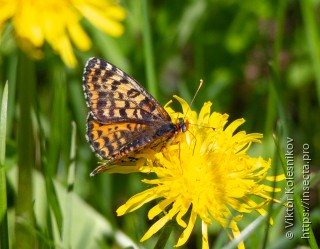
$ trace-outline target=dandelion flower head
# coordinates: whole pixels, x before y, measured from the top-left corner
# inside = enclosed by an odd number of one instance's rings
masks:
[[[189,109],[188,104],[182,99],[176,96],[175,97],[182,105],[183,113],[176,112],[167,105],[166,109],[175,123],[180,118],[187,120],[188,130],[180,133],[159,152],[154,154],[149,153],[149,164],[139,168],[141,172],[153,172],[156,178],[143,180],[150,188],[130,198],[125,204],[118,208],[117,212],[118,216],[133,211],[153,200],[157,200],[157,204],[148,211],[148,218],[152,219],[157,216],[162,215],[149,229],[141,240],[143,241],[149,238],[161,229],[169,220],[176,220],[177,224],[183,228],[183,232],[179,238],[176,246],[180,246],[186,243],[195,225],[197,217],[201,218],[202,226],[202,248],[209,248],[208,237],[208,227],[213,221],[217,221],[222,227],[226,228],[231,239],[237,237],[240,233],[237,223],[242,218],[243,214],[255,211],[262,215],[266,214],[265,207],[272,199],[271,195],[273,191],[280,191],[262,183],[262,180],[282,180],[284,177],[267,177],[267,172],[271,165],[271,160],[265,160],[260,157],[251,157],[246,153],[253,142],[260,142],[262,134],[247,134],[243,131],[235,132],[238,127],[244,123],[244,119],[239,119],[226,126],[228,119],[228,115],[210,111],[211,102],[204,104],[199,114]],[[260,202],[253,200],[252,196],[260,197]],[[237,246],[242,249],[245,245],[241,243]]]
[[[6,26],[11,22],[14,33],[20,47],[31,56],[35,58],[40,58],[44,56],[42,51],[45,41],[52,47],[55,52],[59,54],[66,65],[73,68],[76,64],[76,59],[73,50],[73,44],[81,51],[86,51],[91,47],[91,43],[90,39],[82,27],[80,23],[83,17],[96,27],[106,33],[112,36],[118,36],[122,34],[124,29],[120,22],[125,18],[125,13],[124,9],[111,0],[98,0],[94,1],[88,0],[15,0],[0,0],[1,11],[0,22],[0,36]]]

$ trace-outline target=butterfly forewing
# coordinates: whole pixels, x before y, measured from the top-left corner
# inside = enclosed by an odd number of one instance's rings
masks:
[[[113,65],[101,59],[91,57],[88,61],[84,70],[83,81],[83,85],[87,103],[90,109],[90,111],[87,121],[87,138],[92,148],[100,158],[108,161],[105,164],[95,169],[92,173],[92,175],[105,170],[109,165],[120,164],[135,159],[134,154],[145,148],[154,148],[163,143],[175,134],[178,130],[178,125],[173,124],[169,115],[159,103],[136,81],[121,70]]]
[[[147,120],[163,120],[172,121],[167,113],[155,99],[136,81],[121,70],[113,65],[103,60],[96,58],[91,58],[87,63],[84,72],[83,80],[87,103],[94,117],[99,121],[105,123],[113,123],[131,120],[133,122],[143,122]]]

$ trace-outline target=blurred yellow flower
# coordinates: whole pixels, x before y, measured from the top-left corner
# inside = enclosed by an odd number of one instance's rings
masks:
[[[43,57],[42,50],[45,41],[49,43],[53,50],[59,54],[66,65],[73,67],[77,64],[73,49],[73,44],[82,51],[88,50],[91,46],[91,41],[81,26],[80,21],[83,17],[90,21],[95,27],[112,36],[120,36],[123,32],[124,28],[120,22],[125,18],[125,13],[124,9],[111,0],[16,0],[0,0],[1,11],[0,20],[0,35],[5,27],[11,20],[13,27],[14,33],[21,48],[35,58],[39,58]]]
[[[130,198],[125,204],[118,208],[117,212],[119,216],[135,210],[151,201],[159,198],[158,203],[149,210],[148,216],[150,220],[159,215],[161,216],[149,229],[140,241],[148,239],[162,228],[170,220],[174,219],[184,230],[175,246],[180,246],[186,243],[195,225],[198,216],[202,221],[202,249],[209,249],[208,236],[208,225],[215,220],[223,227],[227,229],[230,239],[237,237],[240,233],[237,223],[242,217],[244,213],[255,211],[262,215],[266,215],[265,206],[271,201],[277,201],[271,197],[272,193],[281,190],[262,183],[262,179],[270,182],[284,180],[284,175],[273,177],[267,177],[267,172],[271,164],[271,159],[266,161],[260,157],[255,158],[245,154],[253,142],[260,142],[261,134],[247,134],[243,131],[235,133],[237,128],[244,123],[244,119],[238,119],[225,127],[228,120],[228,115],[210,111],[211,102],[205,103],[199,114],[190,110],[188,105],[183,99],[174,96],[182,105],[183,113],[174,112],[171,108],[165,107],[173,121],[177,122],[179,118],[184,118],[189,124],[186,133],[180,133],[159,152],[147,151],[143,152],[143,157],[149,158],[144,165],[135,168],[141,172],[150,174],[151,172],[155,173],[156,178],[151,180],[147,179],[142,181],[152,187]],[[111,171],[124,173],[123,168],[110,169]],[[242,241],[237,248],[245,248]],[[260,201],[255,200],[251,197],[259,197]],[[190,217],[187,222],[185,216]]]

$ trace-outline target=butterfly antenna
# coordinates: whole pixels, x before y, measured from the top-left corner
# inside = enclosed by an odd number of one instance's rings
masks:
[[[194,95],[192,100],[191,101],[189,106],[185,114],[184,120],[185,118],[186,117],[189,110],[190,110],[193,103],[199,91],[203,84],[203,80],[201,79],[200,78],[200,82],[198,87]]]

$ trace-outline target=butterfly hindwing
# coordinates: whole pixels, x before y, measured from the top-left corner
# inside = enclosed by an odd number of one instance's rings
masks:
[[[93,150],[98,154],[101,159],[108,160],[113,160],[121,157],[131,152],[150,144],[157,139],[170,135],[175,132],[175,128],[174,124],[159,122],[154,123],[153,125],[128,122],[124,122],[115,124],[103,124],[94,119],[90,113],[87,120],[87,138]]]

